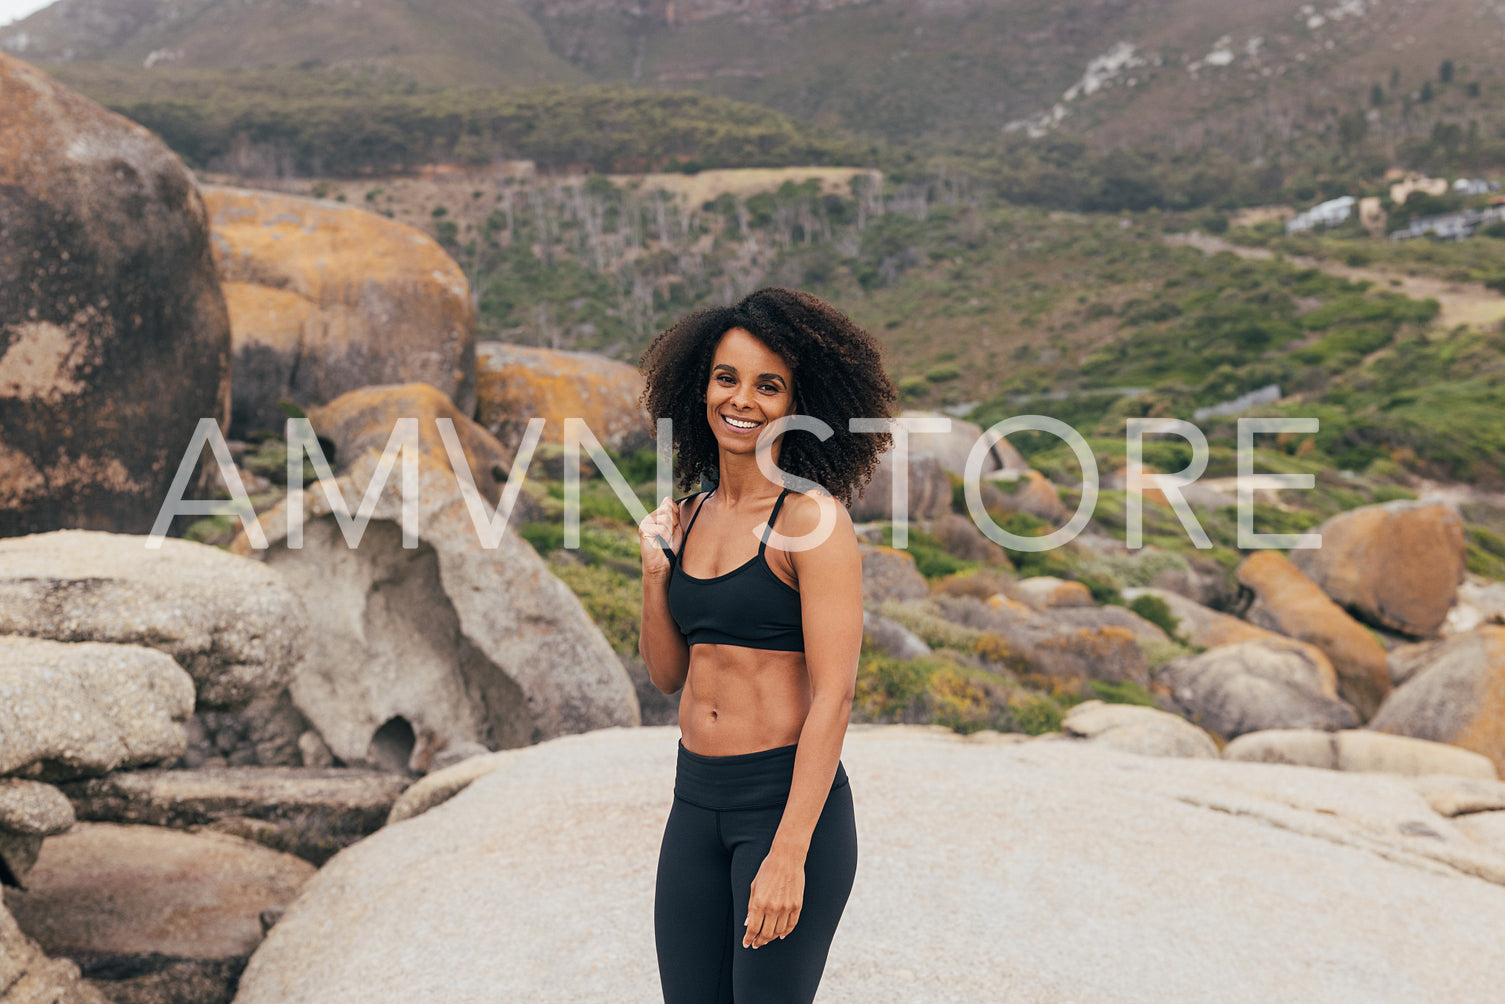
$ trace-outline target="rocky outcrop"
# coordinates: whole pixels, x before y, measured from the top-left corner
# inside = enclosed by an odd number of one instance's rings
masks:
[[[1156,680],[1169,686],[1175,701],[1190,720],[1226,738],[1264,729],[1297,727],[1332,730],[1355,727],[1359,722],[1355,710],[1337,696],[1335,672],[1320,655],[1314,659],[1312,647],[1295,641],[1275,638],[1243,641],[1171,660],[1157,671]]]
[[[1339,694],[1366,719],[1373,715],[1391,688],[1384,648],[1366,628],[1348,615],[1279,551],[1261,551],[1248,556],[1237,572],[1238,582],[1252,593],[1252,601],[1243,614],[1251,623],[1316,646],[1328,656],[1337,675]]]
[[[1071,736],[1096,741],[1121,752],[1152,756],[1216,758],[1219,754],[1216,746],[1207,733],[1177,716],[1149,707],[1106,703],[1094,700],[1070,708],[1062,723],[1062,732]]]
[[[1293,550],[1290,560],[1336,602],[1371,624],[1415,637],[1434,636],[1443,624],[1465,574],[1465,550],[1462,521],[1456,508],[1447,503],[1402,500],[1361,507],[1338,514],[1316,528],[1322,539],[1322,547]]]
[[[1241,735],[1228,744],[1223,751],[1224,758],[1251,762],[1280,763],[1336,770],[1382,772],[1415,776],[1449,775],[1493,781],[1496,777],[1495,767],[1487,758],[1452,745],[1362,730],[1342,730],[1335,732],[1307,729],[1269,729]]]
[[[1505,627],[1488,625],[1429,646],[1421,666],[1391,693],[1368,726],[1375,730],[1452,744],[1487,756],[1501,772],[1505,772]]]
[[[638,402],[644,380],[636,367],[594,353],[554,350],[497,342],[481,342],[476,345],[477,385],[476,420],[514,452],[532,418],[545,418],[542,443],[562,444],[565,418],[579,418],[602,445],[618,451],[651,444],[654,429]]]
[[[57,642],[0,635],[0,775],[22,775],[52,780],[102,773],[119,768],[175,760],[185,748],[182,723],[193,707],[193,680],[169,657],[155,650],[129,645]]]
[[[1242,619],[1209,608],[1173,591],[1156,588],[1131,588],[1121,591],[1124,598],[1131,601],[1146,594],[1164,601],[1178,621],[1176,633],[1194,647],[1210,648],[1260,638],[1278,637],[1276,632],[1256,626]]]
[[[1000,593],[984,601],[968,596],[941,596],[934,598],[935,609],[946,619],[972,629],[996,634],[1007,651],[1006,662],[1019,672],[1060,684],[1081,686],[1086,680],[1129,681],[1143,685],[1149,684],[1148,662],[1137,640],[1145,628],[1164,639],[1163,633],[1128,611],[1110,613],[1104,608],[1061,607],[1037,611]]]
[[[246,959],[262,940],[261,913],[285,908],[315,870],[311,864],[223,834],[187,834],[163,828],[85,823],[45,844],[28,890],[7,892],[6,903],[19,925],[51,955],[73,959],[115,999],[183,1000],[184,985],[196,986],[195,1000],[227,1000]],[[170,987],[174,995],[152,998],[145,993]]]
[[[402,546],[403,478],[395,467],[354,547],[345,537],[322,490],[308,491],[262,516],[271,547],[259,553],[242,534],[231,549],[262,558],[305,600],[313,629],[306,656],[291,682],[291,696],[337,758],[348,764],[383,763],[425,771],[445,748],[478,743],[491,748],[523,745],[568,732],[639,722],[639,710],[632,682],[611,648],[572,593],[510,527],[484,543],[465,499],[457,491],[448,458],[423,457],[412,508],[417,524],[415,547]],[[370,482],[379,454],[369,450],[343,460],[337,483],[353,513]],[[302,548],[287,546],[288,507],[301,501],[306,518]]]
[[[985,744],[917,728],[853,726],[841,752],[858,804],[862,862],[822,979],[821,1000],[836,1004],[892,999],[918,1004],[1001,999],[1037,1000],[1340,1000],[1373,998],[1377,985],[1422,987],[1442,1000],[1489,1000],[1496,992],[1494,931],[1505,923],[1505,858],[1432,809],[1408,778],[1197,758],[1145,759],[1089,742],[1055,741]],[[254,956],[241,982],[238,1004],[512,1000],[550,1004],[583,1000],[648,1001],[660,997],[649,926],[659,846],[670,805],[676,731],[672,728],[605,730],[519,750],[436,809],[384,829],[336,858],[313,879]],[[1333,958],[1384,958],[1384,973],[1330,964]],[[1147,957],[1147,940],[1175,945],[1175,966]],[[1090,953],[1093,963],[1061,971],[1062,948]],[[632,961],[593,967],[581,959]]]
[[[150,530],[200,418],[229,419],[229,322],[211,259],[207,215],[190,173],[155,135],[77,94],[25,63],[0,53],[0,394],[0,538],[73,526],[140,534]],[[191,490],[207,490],[209,474],[202,468]]]
[[[73,529],[0,541],[0,632],[70,641],[93,641],[147,646],[167,653],[193,677],[200,707],[234,707],[285,686],[302,654],[307,624],[300,599],[273,573],[261,565],[210,546],[174,539],[163,540],[161,549],[148,549],[145,537]]]
[[[78,819],[97,822],[131,823],[190,830],[206,829],[242,837],[320,865],[340,850],[375,831],[384,823],[396,799],[410,781],[393,773],[344,768],[222,768],[195,770],[136,770],[66,783],[62,789]]]
[[[426,383],[365,387],[345,394],[307,414],[318,437],[334,446],[333,461],[337,466],[373,450],[379,455],[386,447],[399,419],[417,419],[419,453],[424,466],[441,471],[454,471],[437,422],[443,418],[453,423],[456,437],[466,459],[475,488],[494,506],[499,500],[513,463],[515,450],[504,447],[497,439],[459,410],[444,393]]]
[[[474,411],[476,385],[473,316],[469,285],[462,270],[437,243],[420,231],[365,211],[281,194],[207,185],[203,194],[212,219],[215,260],[228,304],[234,350],[231,430],[238,438],[259,429],[281,432],[286,419],[277,402],[285,397],[306,410],[362,386],[422,381],[439,389],[467,415]]]
[[[914,558],[908,552],[881,545],[864,545],[860,547],[862,560],[864,603],[875,604],[891,600],[921,599],[929,593],[928,583],[917,569]]]
[[[1038,517],[1052,527],[1063,526],[1072,515],[1061,500],[1057,487],[1040,472],[1032,469],[1021,471],[1009,469],[985,478],[981,486],[982,501],[990,513],[1004,514],[1021,512]]]
[[[0,884],[24,887],[25,879],[35,862],[44,838],[67,831],[75,822],[74,812],[66,797],[58,789],[43,783],[17,778],[0,778]]]
[[[927,644],[911,631],[895,621],[865,609],[863,613],[863,636],[865,644],[892,657],[904,660],[916,658],[929,654],[931,650]]]
[[[908,520],[917,521],[939,518],[952,510],[952,486],[939,461],[933,457],[912,457],[909,464],[907,490]],[[871,480],[854,499],[849,509],[853,519],[858,522],[894,519],[893,494],[894,465],[890,451],[883,454]]]
[[[1083,583],[1050,576],[1032,576],[1013,583],[1007,594],[1036,610],[1065,607],[1084,607],[1094,605],[1091,593]]]

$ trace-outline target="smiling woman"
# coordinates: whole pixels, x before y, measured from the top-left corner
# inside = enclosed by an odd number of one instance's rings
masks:
[[[643,355],[645,408],[653,419],[673,418],[676,477],[687,488],[704,478],[715,480],[712,492],[662,504],[642,522],[643,608],[640,650],[654,684],[666,693],[680,692],[680,740],[673,800],[660,852],[653,919],[665,1004],[811,1002],[856,873],[857,839],[850,786],[840,755],[851,706],[862,633],[861,562],[850,517],[841,506],[867,483],[890,436],[849,433],[849,418],[887,417],[896,397],[873,339],[842,313],[807,293],[771,288],[753,293],[735,306],[695,312],[658,336]],[[825,441],[805,432],[776,436],[777,420],[800,415],[818,419],[833,431]],[[769,455],[786,483],[770,483],[757,463],[758,440],[770,435]],[[698,523],[695,549],[685,546]]]

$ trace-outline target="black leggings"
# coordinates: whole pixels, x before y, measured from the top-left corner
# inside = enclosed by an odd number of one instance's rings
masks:
[[[707,757],[687,750],[679,743],[674,799],[665,830],[658,864],[654,912],[656,947],[665,1004],[810,1004],[819,984],[834,934],[852,887],[857,863],[857,839],[849,781],[840,763],[806,855],[803,903],[793,931],[756,949],[742,947],[752,881],[769,850],[790,790],[797,744],[735,756]]]

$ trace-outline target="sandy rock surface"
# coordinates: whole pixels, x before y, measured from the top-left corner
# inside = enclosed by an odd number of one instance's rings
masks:
[[[819,998],[824,1004],[1217,1000],[1226,1002],[1492,1000],[1505,959],[1505,858],[1437,813],[1406,778],[1212,760],[1141,757],[1071,740],[1003,744],[961,740],[925,727],[853,727],[843,751],[856,805],[860,846],[856,885],[833,947]],[[344,851],[314,878],[253,958],[241,983],[237,1004],[411,1001],[652,1002],[660,1000],[651,921],[657,852],[672,795],[676,728],[605,729],[502,754],[507,762],[442,804]]]

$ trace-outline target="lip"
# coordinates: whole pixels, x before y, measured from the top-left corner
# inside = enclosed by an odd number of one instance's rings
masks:
[[[727,420],[730,416],[718,413],[723,420],[723,427],[730,432],[737,434],[745,434],[756,433],[764,423],[760,421],[751,428],[741,428],[733,425]]]

